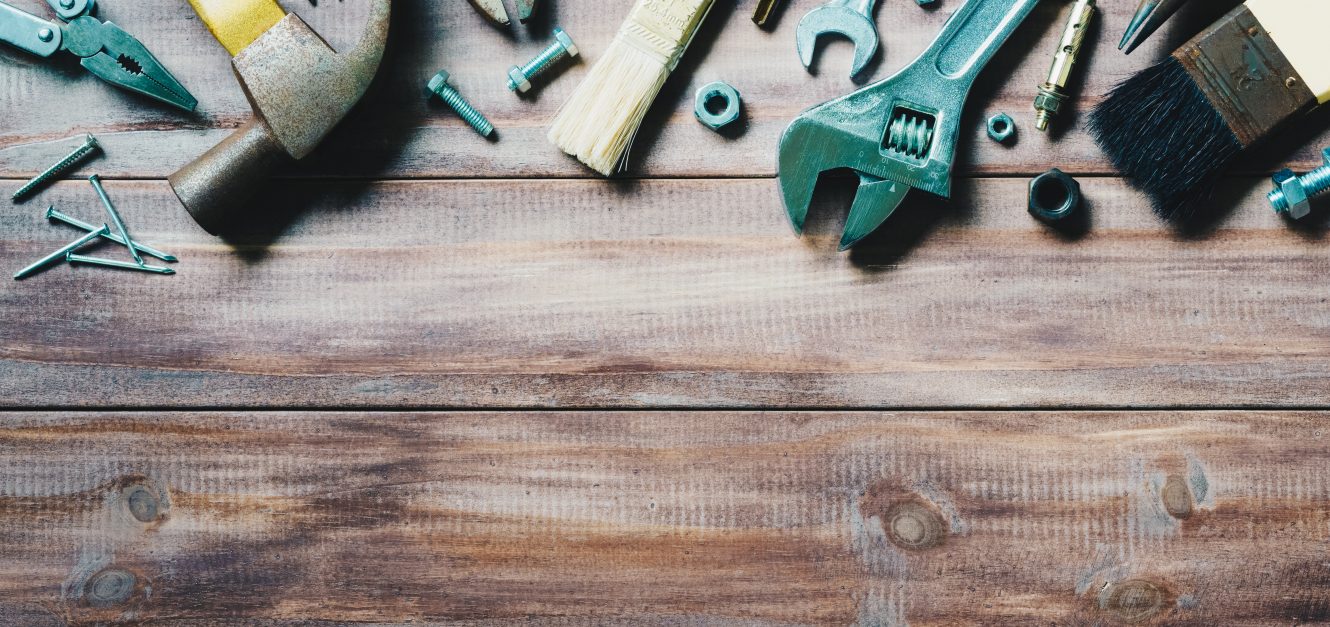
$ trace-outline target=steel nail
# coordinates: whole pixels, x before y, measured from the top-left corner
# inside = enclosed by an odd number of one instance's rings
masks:
[[[96,230],[94,226],[90,224],[56,210],[52,206],[47,209],[46,219],[54,220],[88,231]],[[132,245],[141,252],[167,262],[177,262],[178,258],[141,242],[135,241]],[[109,233],[103,238],[122,245],[127,245],[123,238],[113,233]]]
[[[96,139],[90,134],[86,134],[85,143],[52,166],[32,179],[11,195],[11,201],[17,201],[28,195],[40,187],[59,176],[97,151],[100,147]]]
[[[35,273],[39,270],[62,259],[67,259],[67,254],[110,232],[109,227],[104,224],[98,229],[87,234],[15,273],[13,278],[17,280],[25,278]]]
[[[78,263],[130,270],[149,272],[168,275],[175,274],[175,270],[170,268],[143,264],[136,264],[128,262],[74,254],[73,252],[68,252],[65,257],[70,264]]]
[[[111,202],[102,185],[99,175],[94,174],[88,179],[94,188],[120,234],[126,242],[134,242],[126,228],[123,221]],[[139,266],[145,265],[142,258],[134,246],[127,246],[131,254]]]

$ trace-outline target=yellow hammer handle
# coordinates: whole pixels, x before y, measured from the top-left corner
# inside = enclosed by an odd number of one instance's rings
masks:
[[[285,17],[286,13],[274,0],[188,0],[195,11],[216,38],[233,57]]]

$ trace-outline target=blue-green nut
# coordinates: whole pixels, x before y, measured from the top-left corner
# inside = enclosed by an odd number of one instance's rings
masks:
[[[712,129],[718,131],[723,127],[739,119],[741,110],[741,98],[739,92],[732,86],[722,81],[718,81],[706,85],[697,91],[695,105],[695,115],[702,124]]]
[[[1004,113],[999,113],[990,117],[987,122],[987,132],[991,140],[1000,143],[1004,143],[1015,133],[1016,125],[1013,119],[1008,115]]]
[[[1062,221],[1076,214],[1082,205],[1082,195],[1080,185],[1075,179],[1058,169],[1054,168],[1030,181],[1029,188],[1028,207],[1030,214],[1042,221],[1050,223]]]

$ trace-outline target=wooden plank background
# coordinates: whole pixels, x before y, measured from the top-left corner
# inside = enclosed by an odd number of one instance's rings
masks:
[[[181,256],[176,278],[62,267],[0,289],[0,569],[0,624],[263,623],[868,624],[1330,624],[1330,517],[1326,423],[1330,327],[1325,215],[1296,227],[1271,214],[1262,197],[1274,168],[1315,168],[1330,131],[1323,113],[1243,161],[1204,222],[1177,229],[1159,222],[1082,131],[1083,112],[1114,84],[1156,60],[1233,3],[1195,3],[1130,58],[1113,48],[1136,2],[1103,0],[1073,115],[1052,137],[1035,132],[1030,104],[1059,33],[1065,2],[1044,2],[974,89],[952,203],[918,199],[853,254],[833,251],[852,189],[847,179],[828,180],[802,240],[790,234],[773,177],[777,136],[799,110],[850,90],[848,44],[827,45],[815,76],[799,67],[792,45],[798,18],[820,0],[787,0],[771,33],[752,27],[751,3],[720,3],[647,120],[626,176],[601,181],[544,141],[546,123],[612,37],[627,3],[543,0],[555,16],[506,33],[488,25],[462,0],[397,0],[386,64],[372,92],[320,150],[253,202],[248,229],[219,240],[201,231],[181,209],[163,179],[244,122],[250,111],[222,53],[184,1],[102,0],[101,15],[140,37],[201,101],[187,116],[104,85],[68,60],[46,62],[0,46],[0,187],[11,190],[92,131],[107,153],[78,174],[100,173],[137,237]],[[75,235],[41,218],[48,204],[92,222],[102,217],[88,184],[75,177],[0,213],[0,265],[16,270]],[[1032,221],[1023,206],[1028,177],[1055,165],[1080,177],[1092,216],[1082,233],[1061,234]],[[884,55],[871,74],[883,78],[922,51],[960,0],[939,0],[931,11],[897,0],[878,8]],[[525,98],[505,90],[506,67],[535,55],[557,24],[576,38],[587,58]],[[724,137],[701,127],[690,113],[695,88],[724,78],[745,95],[743,128]],[[356,41],[364,3],[284,1],[337,47]],[[439,67],[499,128],[498,142],[484,141],[422,90]],[[1003,110],[1021,125],[1013,146],[988,141],[981,120]],[[12,0],[19,8],[49,16],[42,0]]]

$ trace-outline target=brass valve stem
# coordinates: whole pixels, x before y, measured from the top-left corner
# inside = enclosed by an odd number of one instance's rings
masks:
[[[1095,0],[1076,0],[1053,59],[1047,81],[1040,86],[1034,104],[1037,114],[1035,127],[1041,131],[1046,131],[1052,119],[1058,116],[1067,98],[1066,88],[1082,47],[1088,26],[1095,13]]]

